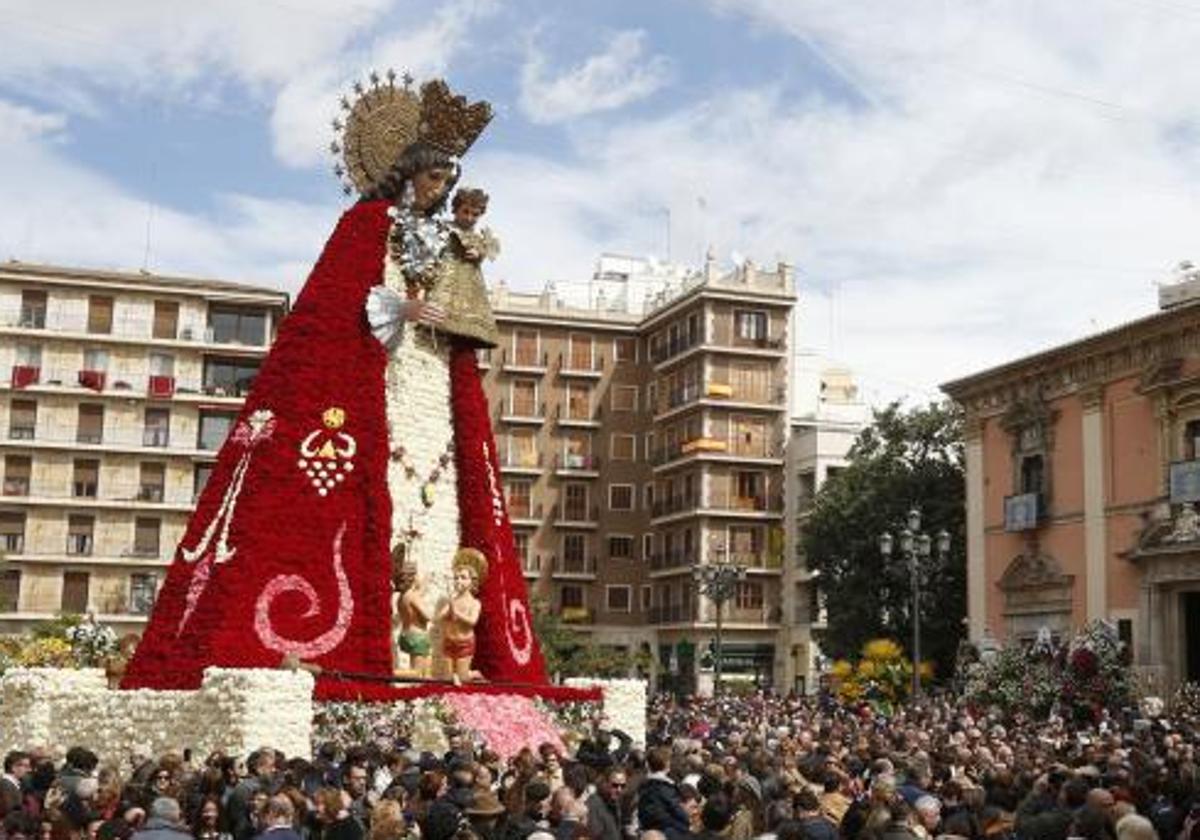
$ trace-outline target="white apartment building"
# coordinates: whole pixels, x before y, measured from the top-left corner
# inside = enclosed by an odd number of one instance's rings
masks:
[[[289,304],[286,293],[227,282],[70,269],[12,262],[0,265],[0,456],[3,472],[0,500],[0,632],[17,632],[61,612],[90,613],[121,631],[140,630],[213,463]]]
[[[828,478],[846,465],[849,451],[858,435],[871,419],[870,407],[860,401],[852,373],[847,369],[830,365],[814,353],[794,355],[792,364],[793,407],[787,451],[787,473],[789,486],[786,524],[788,545],[792,551],[785,566],[784,595],[786,646],[788,654],[785,670],[785,686],[799,691],[812,692],[817,688],[823,661],[812,631],[823,628],[824,610],[817,576],[809,567],[802,548],[801,537],[815,494]]]

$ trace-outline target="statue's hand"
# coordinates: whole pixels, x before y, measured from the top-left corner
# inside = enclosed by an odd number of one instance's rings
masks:
[[[434,303],[418,300],[409,300],[405,302],[405,307],[403,316],[404,320],[431,326],[435,326],[443,322],[446,316],[444,308]]]

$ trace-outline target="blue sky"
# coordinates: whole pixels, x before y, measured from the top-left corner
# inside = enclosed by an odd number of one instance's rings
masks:
[[[1180,259],[1199,257],[1200,72],[1191,56],[1200,28],[1200,9],[1164,0],[1016,3],[1005,0],[657,0],[597,2],[350,0],[216,0],[206,3],[0,0],[0,258],[219,276],[297,290],[343,205],[326,151],[338,95],[373,66],[446,76],[458,90],[493,101],[498,116],[465,161],[466,180],[488,187],[504,253],[489,274],[522,289],[584,281],[602,250],[664,257],[668,208],[673,258],[695,264],[710,244],[723,261],[743,254],[766,266],[785,258],[798,267],[803,325],[799,342],[854,367],[870,399],[930,395],[937,383],[1152,311],[1155,287]]]

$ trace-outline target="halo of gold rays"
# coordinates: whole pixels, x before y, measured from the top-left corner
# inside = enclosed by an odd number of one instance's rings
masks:
[[[335,137],[329,148],[332,154],[339,159],[332,169],[345,194],[368,194],[385,178],[403,150],[417,139],[421,118],[421,98],[412,88],[413,78],[407,72],[398,78],[394,70],[388,69],[383,76],[373,70],[369,75],[367,85],[357,81],[353,84],[353,96],[343,95],[340,101],[342,115],[332,120]]]

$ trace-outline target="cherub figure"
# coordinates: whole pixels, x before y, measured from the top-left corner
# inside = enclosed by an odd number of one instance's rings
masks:
[[[465,187],[458,190],[452,200],[453,223],[451,227],[451,238],[456,239],[461,251],[461,259],[477,265],[485,259],[494,260],[499,253],[499,242],[488,227],[476,232],[475,228],[479,220],[487,211],[489,196],[483,189]]]
[[[461,547],[455,555],[452,565],[453,575],[451,595],[438,612],[438,620],[442,630],[442,653],[449,662],[451,677],[456,684],[482,680],[482,675],[471,668],[476,646],[475,627],[480,617],[481,603],[477,596],[487,572],[487,560],[480,550]]]
[[[428,678],[432,675],[432,646],[429,629],[434,610],[429,598],[424,576],[418,574],[415,565],[406,562],[402,544],[393,553],[392,595],[393,609],[393,619],[399,630],[397,645],[399,652],[409,655],[409,669],[395,668],[397,676],[412,676]]]

